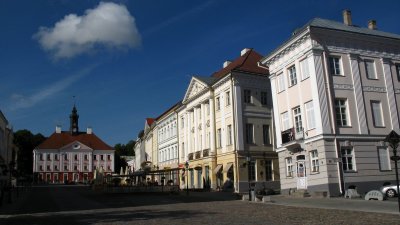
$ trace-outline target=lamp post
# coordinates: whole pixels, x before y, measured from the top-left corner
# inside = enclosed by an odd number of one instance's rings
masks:
[[[188,172],[189,164],[187,160],[185,164],[186,172],[186,191],[187,195],[189,195],[188,184],[188,178],[189,170]]]
[[[399,155],[398,157],[397,154],[397,149],[399,145],[400,139],[400,135],[398,134],[393,130],[386,136],[386,137],[384,141],[389,143],[389,146],[392,148],[393,152],[393,156],[389,158],[394,161],[395,165],[396,180],[397,194],[399,211],[400,213],[400,200],[399,183],[398,170],[398,166],[397,164],[400,159]]]
[[[251,201],[251,190],[250,177],[251,173],[250,168],[251,159],[250,154],[249,152],[248,155],[246,158],[247,162],[248,174],[248,187],[249,197],[249,201]]]

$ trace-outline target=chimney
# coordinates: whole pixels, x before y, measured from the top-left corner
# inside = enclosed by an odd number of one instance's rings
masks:
[[[252,49],[247,48],[243,48],[245,49],[241,50],[241,56],[245,55],[247,52],[251,50]]]
[[[232,62],[228,60],[223,63],[223,68],[225,68]]]
[[[61,126],[60,125],[56,125],[56,133],[61,133]]]
[[[377,28],[376,24],[376,20],[369,20],[368,23],[368,28],[372,30],[376,30]]]
[[[92,134],[93,133],[92,128],[93,127],[88,127],[87,130],[87,134]]]
[[[343,10],[343,20],[345,25],[352,26],[351,11],[346,9],[347,10]]]

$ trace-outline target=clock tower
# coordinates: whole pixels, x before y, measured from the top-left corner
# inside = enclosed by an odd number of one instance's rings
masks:
[[[72,135],[77,135],[79,132],[78,122],[79,116],[77,113],[77,110],[75,104],[74,105],[74,106],[72,110],[72,113],[70,115],[70,131]]]

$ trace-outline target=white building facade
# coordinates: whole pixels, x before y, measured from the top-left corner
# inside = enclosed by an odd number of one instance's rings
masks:
[[[269,67],[274,110],[276,143],[280,167],[281,187],[283,194],[298,190],[305,190],[312,194],[335,196],[342,194],[351,185],[355,185],[360,193],[379,188],[386,181],[394,181],[394,165],[390,160],[391,152],[382,140],[392,130],[399,131],[400,79],[400,35],[392,34],[376,30],[376,21],[370,21],[369,29],[351,25],[351,15],[349,11],[344,11],[344,23],[316,18],[297,31],[288,41],[260,61],[261,65]]]

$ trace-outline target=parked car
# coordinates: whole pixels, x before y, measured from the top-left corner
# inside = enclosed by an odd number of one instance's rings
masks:
[[[397,188],[395,184],[385,183],[384,183],[382,187],[380,189],[381,192],[385,195],[390,198],[395,197],[397,194]]]

